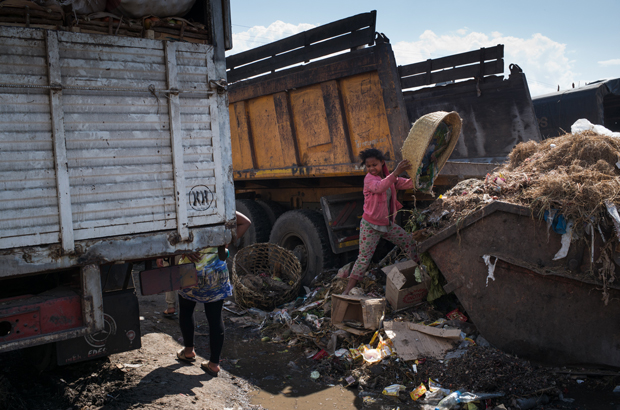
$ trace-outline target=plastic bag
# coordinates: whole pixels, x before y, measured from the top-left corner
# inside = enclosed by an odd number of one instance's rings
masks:
[[[571,127],[571,133],[575,134],[586,131],[592,131],[598,134],[617,138],[620,137],[620,132],[613,132],[605,127],[601,125],[597,125],[593,124],[588,120],[583,118],[577,120]]]
[[[383,389],[382,394],[388,396],[398,396],[400,392],[406,390],[406,388],[404,385],[394,384]]]
[[[411,396],[412,400],[416,401],[428,391],[423,383],[415,389],[410,393],[410,398]]]

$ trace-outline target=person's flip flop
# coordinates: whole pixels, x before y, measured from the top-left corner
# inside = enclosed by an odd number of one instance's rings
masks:
[[[185,349],[181,348],[177,353],[177,358],[181,361],[183,361],[187,363],[191,363],[195,362],[196,359],[195,356],[190,358],[190,357],[185,356],[184,351]]]
[[[209,368],[209,361],[204,361],[206,362],[202,362],[200,366],[206,373],[213,377],[218,377],[218,373],[220,373],[214,371]]]
[[[177,316],[177,312],[167,313],[169,312],[164,311],[162,314],[163,317],[166,318],[171,319],[175,319]]]

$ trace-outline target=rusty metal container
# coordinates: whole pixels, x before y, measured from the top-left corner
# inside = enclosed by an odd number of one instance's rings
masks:
[[[420,244],[421,251],[428,251],[448,282],[444,289],[454,292],[483,337],[495,347],[531,360],[558,365],[573,364],[606,365],[620,367],[620,297],[620,287],[610,286],[608,305],[602,299],[602,285],[579,271],[590,264],[591,248],[574,241],[566,258],[553,261],[554,256],[561,246],[561,235],[548,231],[546,223],[533,217],[530,209],[502,202],[495,202],[471,214],[460,223],[449,227]],[[491,263],[495,263],[494,278],[487,281],[489,270],[483,259],[483,255],[491,255]],[[603,241],[597,233],[594,242],[594,262],[598,257]]]

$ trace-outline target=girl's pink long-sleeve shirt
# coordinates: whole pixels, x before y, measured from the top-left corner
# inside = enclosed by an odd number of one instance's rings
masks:
[[[413,189],[413,183],[411,179],[401,178],[394,173],[388,174],[387,166],[383,163],[383,172],[387,177],[374,176],[368,173],[364,180],[364,187],[363,191],[364,197],[363,218],[368,222],[376,225],[385,226],[390,224],[389,216],[394,224],[396,213],[403,206],[396,200],[396,190]],[[392,189],[392,195],[390,203],[390,208],[388,211],[387,202],[387,196],[386,192],[388,188]]]

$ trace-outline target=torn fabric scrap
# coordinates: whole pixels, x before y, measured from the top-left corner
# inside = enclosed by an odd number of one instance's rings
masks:
[[[483,255],[483,259],[488,268],[488,275],[486,279],[486,285],[488,288],[489,279],[495,280],[494,274],[495,266],[499,258],[496,257],[495,262],[491,263],[491,255]]]
[[[567,223],[566,228],[566,233],[562,235],[561,242],[562,245],[560,249],[556,254],[552,260],[558,260],[563,258],[567,256],[572,238],[573,221],[572,220]]]

